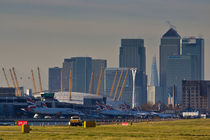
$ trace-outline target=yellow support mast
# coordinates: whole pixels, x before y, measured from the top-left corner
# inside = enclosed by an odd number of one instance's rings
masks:
[[[39,82],[39,88],[40,92],[44,91],[42,89],[42,84],[41,79],[40,70],[38,66],[37,69]]]
[[[21,96],[21,91],[20,93],[19,85],[15,71],[14,67],[12,68],[13,72],[13,73],[15,80],[17,87],[16,85],[17,89],[18,96]]]
[[[6,83],[8,88],[10,87],[6,74],[5,70],[3,69],[5,68],[2,68],[4,75]]]
[[[13,70],[9,69],[10,76],[13,84],[13,87],[16,88],[15,82],[14,79],[12,72],[12,71]]]
[[[114,98],[112,99],[116,100],[116,98],[118,90],[121,80],[124,70],[124,68],[122,68],[120,76],[115,90]]]
[[[112,97],[112,95],[116,81],[117,76],[118,72],[118,69],[115,74],[114,80],[112,86],[110,93],[110,97]]]
[[[33,70],[31,68],[31,74],[32,78],[33,88],[34,91],[32,92],[36,93],[37,92],[35,82]]]
[[[16,86],[12,72],[12,70],[10,68],[9,71],[10,75],[13,85],[14,88],[17,89],[17,88],[16,87]],[[16,94],[15,92],[16,96],[18,96],[18,92],[16,89]]]
[[[91,95],[92,88],[93,76],[93,72],[91,72],[91,77],[89,87],[89,92]]]
[[[69,100],[71,100],[72,86],[72,68],[70,68],[69,79]]]
[[[122,89],[121,87],[120,93],[118,97],[118,100],[120,100],[122,93],[125,87],[126,82],[129,70],[129,68],[126,73],[125,78],[123,82]]]
[[[96,95],[98,96],[100,91],[100,87],[102,79],[103,73],[103,63],[101,66],[101,70],[99,80],[98,82]]]

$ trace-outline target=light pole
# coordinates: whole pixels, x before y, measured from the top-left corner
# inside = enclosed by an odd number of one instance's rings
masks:
[[[136,68],[131,68],[133,80],[133,86],[132,99],[132,108],[136,107],[135,106],[135,78],[137,70]]]

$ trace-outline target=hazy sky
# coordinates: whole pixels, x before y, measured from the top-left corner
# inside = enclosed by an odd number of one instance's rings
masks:
[[[89,56],[95,58],[108,59],[108,67],[118,67],[120,40],[122,38],[143,38],[145,41],[147,65],[147,73],[150,78],[152,56],[156,54],[158,62],[159,52],[160,38],[169,28],[167,21],[169,21],[176,26],[178,32],[182,37],[187,36],[202,36],[205,40],[205,79],[210,79],[210,65],[208,61],[210,57],[208,54],[210,50],[209,46],[210,42],[210,0],[0,0],[0,64],[7,69],[11,67],[15,67],[20,84],[28,87],[32,87],[32,83],[30,78],[30,70],[32,67],[35,71],[37,66],[40,66],[43,84],[46,90],[48,83],[48,67],[61,66],[64,58],[69,58],[75,56]],[[0,86],[6,86],[2,71],[0,73]],[[37,87],[38,82],[36,78]],[[10,85],[12,84],[10,79]]]

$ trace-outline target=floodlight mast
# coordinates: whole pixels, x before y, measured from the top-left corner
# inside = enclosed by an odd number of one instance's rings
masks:
[[[138,68],[131,68],[133,80],[133,87],[132,100],[132,109],[135,108],[135,80],[137,69]]]

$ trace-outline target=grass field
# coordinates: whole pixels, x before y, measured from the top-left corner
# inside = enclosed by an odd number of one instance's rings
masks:
[[[18,139],[25,140],[40,139],[38,140],[47,139],[53,139],[51,140],[60,139],[82,139],[89,140],[100,139],[106,140],[111,139],[115,140],[122,139],[122,140],[127,139],[131,140],[136,139],[167,139],[165,140],[172,139],[176,140],[183,139],[200,139],[204,140],[210,139],[210,119],[197,119],[193,120],[188,120],[168,121],[150,122],[146,122],[136,123],[131,126],[111,125],[98,126],[95,128],[88,128],[84,129],[83,127],[78,127],[58,126],[44,126],[46,127],[38,126],[32,126],[32,131],[27,134],[21,134],[21,127],[15,126],[0,126],[0,139],[7,140]]]

